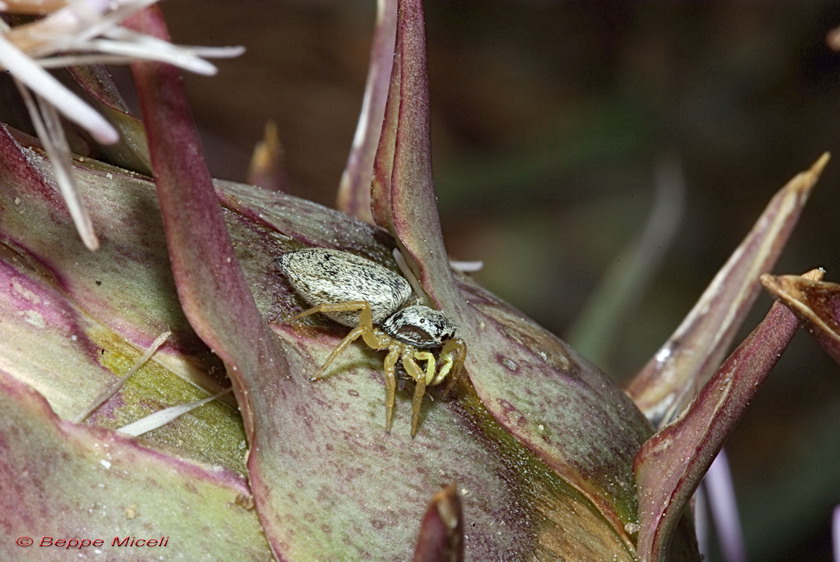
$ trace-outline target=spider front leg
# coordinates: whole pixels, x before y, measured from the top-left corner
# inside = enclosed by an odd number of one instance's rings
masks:
[[[383,370],[385,378],[386,388],[386,433],[390,433],[395,403],[396,385],[396,377],[395,373],[396,363],[399,358],[401,351],[399,347],[394,346],[390,350],[383,364]]]
[[[435,363],[435,358],[430,352],[415,352],[410,356],[407,351],[402,354],[402,363],[410,377],[416,381],[415,390],[412,403],[412,411],[411,434],[412,438],[416,435],[419,419],[419,415],[427,384],[426,383],[427,378],[434,375]],[[417,363],[417,360],[426,361],[426,373],[422,371]]]
[[[435,378],[431,385],[436,385],[441,383],[447,375],[451,375],[450,382],[447,386],[444,392],[444,396],[447,396],[459,378],[463,368],[467,352],[467,347],[464,341],[460,338],[453,338],[445,343],[442,349],[440,356],[443,363],[439,369]]]
[[[415,351],[410,355],[404,352],[402,358],[403,365],[408,373],[416,382],[412,406],[412,428],[411,433],[412,437],[416,434],[422,402],[427,386],[433,386],[439,384],[452,372],[454,382],[460,372],[466,355],[466,346],[460,338],[455,338],[446,342],[440,353],[441,365],[439,370],[437,366],[438,361],[430,351]],[[425,370],[421,370],[418,362],[426,362]]]

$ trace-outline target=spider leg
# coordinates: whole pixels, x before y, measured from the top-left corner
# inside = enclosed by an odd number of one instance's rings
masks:
[[[324,364],[309,379],[314,380],[323,378],[326,370],[332,363],[348,346],[361,337],[368,346],[375,350],[389,349],[383,364],[386,390],[386,432],[390,433],[395,405],[396,387],[396,364],[402,357],[402,362],[407,372],[416,382],[413,405],[411,437],[416,434],[419,417],[419,413],[427,382],[435,379],[437,363],[434,355],[428,352],[415,352],[413,357],[405,346],[374,326],[371,305],[365,301],[352,301],[343,303],[322,303],[289,318],[283,322],[291,322],[316,313],[346,312],[359,311],[358,323],[330,354]],[[416,361],[426,361],[425,372],[420,367]]]
[[[390,433],[395,402],[396,384],[395,369],[396,363],[399,358],[401,350],[397,347],[393,347],[389,352],[384,361],[383,368],[385,378],[386,390],[386,433]]]
[[[323,364],[309,379],[313,381],[317,379],[324,378],[324,374],[326,370],[335,359],[354,341],[364,334],[364,328],[358,327],[351,331],[331,353]]]
[[[436,376],[436,358],[431,352],[426,351],[422,352],[414,352],[413,358],[417,361],[425,361],[426,363],[425,374],[421,375],[421,377],[426,385],[430,386],[437,383],[432,383]]]
[[[443,362],[440,368],[436,373],[432,372],[433,378],[431,379],[427,379],[427,383],[431,386],[440,384],[452,371],[453,374],[453,379],[455,379],[459,373],[461,365],[461,363],[457,363],[457,358],[453,358],[451,354],[447,354],[441,353],[440,357]]]
[[[402,354],[402,363],[408,373],[416,382],[415,390],[412,405],[412,424],[411,435],[413,438],[416,434],[419,420],[419,415],[426,386],[426,376],[420,368],[415,359],[415,355],[421,355],[429,352],[417,352],[414,356]],[[434,369],[434,362],[431,362],[431,368]],[[421,356],[421,360],[426,359]]]
[[[372,349],[377,350],[381,350],[391,347],[393,340],[387,334],[375,328],[373,324],[372,313],[369,303],[362,301],[363,306],[360,310],[358,329],[363,329],[362,336],[364,342]],[[397,359],[396,357],[393,362],[396,363]]]
[[[411,436],[414,437],[417,432],[419,418],[419,414],[423,398],[425,394],[426,387],[425,380],[421,379],[416,383],[412,404],[412,415]]]
[[[432,384],[439,384],[447,374],[451,373],[450,382],[444,390],[444,396],[448,396],[454,386],[459,379],[462,372],[467,352],[467,347],[464,341],[460,338],[453,338],[445,343],[440,356],[445,358],[445,363],[438,372],[438,376]]]
[[[351,301],[343,303],[323,303],[306,310],[285,320],[284,323],[291,322],[316,313],[345,312],[359,311],[359,325],[352,330],[332,352],[322,366],[309,379],[313,380],[323,378],[325,371],[336,358],[342,352],[354,341],[360,337],[373,349],[381,349],[387,345],[377,333],[373,326],[370,304],[365,301]]]

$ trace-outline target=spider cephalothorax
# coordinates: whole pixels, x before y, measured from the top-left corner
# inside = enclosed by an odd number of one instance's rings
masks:
[[[399,362],[415,383],[412,417],[412,436],[416,433],[420,408],[426,387],[439,384],[448,377],[458,377],[466,355],[466,344],[455,336],[455,328],[443,313],[420,304],[408,305],[414,292],[407,280],[394,272],[370,260],[342,251],[316,248],[285,253],[279,260],[281,270],[297,293],[312,307],[287,320],[293,321],[312,314],[321,313],[340,324],[353,328],[310,379],[322,378],[326,370],[339,354],[360,337],[371,349],[388,351],[383,364],[386,387],[386,431],[390,431],[396,392],[396,367]]]

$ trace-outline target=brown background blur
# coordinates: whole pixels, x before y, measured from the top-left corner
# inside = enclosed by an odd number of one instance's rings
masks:
[[[656,164],[669,158],[681,161],[687,186],[684,215],[662,265],[626,318],[610,320],[618,329],[617,343],[597,362],[617,382],[633,374],[671,333],[777,189],[826,150],[835,154],[775,272],[799,273],[816,266],[826,266],[829,280],[840,281],[840,55],[825,47],[825,33],[840,23],[840,4],[833,2],[764,3],[589,1],[429,1],[427,6],[435,175],[449,251],[457,259],[485,261],[477,279],[560,336],[566,335],[600,279],[643,228],[653,202]],[[217,78],[186,77],[214,176],[243,181],[250,153],[267,119],[276,120],[285,151],[291,193],[332,206],[361,103],[375,4],[374,0],[218,1],[163,1],[175,42],[206,45],[244,45],[248,52],[237,60],[219,61]],[[799,334],[759,394],[728,447],[752,560],[826,560],[830,558],[830,514],[840,495],[840,370],[806,334]],[[746,332],[765,312],[771,299],[761,296]]]

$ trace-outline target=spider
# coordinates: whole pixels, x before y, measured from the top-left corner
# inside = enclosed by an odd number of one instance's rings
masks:
[[[309,378],[313,381],[324,377],[328,367],[352,343],[360,337],[372,350],[388,350],[383,365],[386,388],[386,432],[390,432],[394,408],[397,382],[397,365],[401,364],[405,371],[415,382],[412,410],[411,435],[416,435],[422,400],[428,386],[438,385],[449,376],[456,380],[463,366],[467,348],[462,339],[455,337],[455,328],[443,313],[423,305],[409,304],[414,292],[406,279],[373,261],[342,251],[319,248],[312,248],[287,253],[279,258],[280,269],[295,290],[312,307],[284,321],[291,322],[319,312],[340,324],[353,328],[328,357],[322,366]]]

